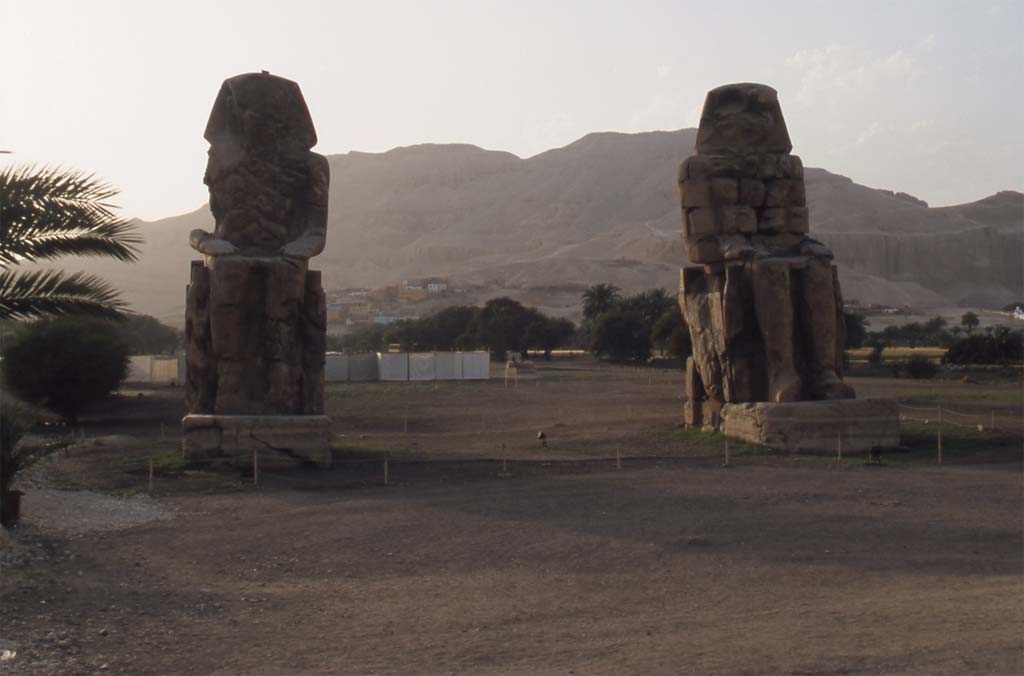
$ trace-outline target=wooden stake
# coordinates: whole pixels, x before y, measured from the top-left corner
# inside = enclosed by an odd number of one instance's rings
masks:
[[[837,433],[837,463],[842,463],[842,438],[841,433]]]
[[[389,485],[389,459],[385,457],[383,466],[384,476],[384,486]]]
[[[940,465],[943,463],[942,446],[942,430],[940,426],[937,435],[937,460]]]
[[[258,486],[259,467],[258,464],[258,449],[253,448],[253,482],[254,486]]]
[[[154,481],[154,464],[152,459],[150,458],[148,468],[148,489],[149,493],[153,493]]]

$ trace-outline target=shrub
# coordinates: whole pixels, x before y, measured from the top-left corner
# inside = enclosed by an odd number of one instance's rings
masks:
[[[528,326],[526,336],[528,346],[535,349],[541,349],[544,353],[545,359],[550,360],[552,351],[556,348],[570,344],[575,336],[575,325],[567,319],[547,317],[538,313],[537,318]]]
[[[593,328],[590,350],[598,357],[605,356],[614,361],[632,361],[645,362],[650,356],[651,348],[650,329],[642,317],[636,313],[614,311],[599,316]]]
[[[912,355],[905,365],[905,369],[910,378],[917,379],[929,379],[934,378],[938,371],[938,365],[924,355]]]
[[[156,354],[173,354],[181,345],[181,333],[172,327],[162,323],[153,316],[139,314],[126,316],[125,320],[114,325],[118,331],[121,339],[128,347],[131,354],[139,355]]]
[[[886,347],[885,343],[878,341],[872,341],[867,344],[872,349],[868,356],[868,362],[873,366],[880,366],[883,362],[883,352]]]
[[[953,343],[943,359],[944,363],[959,364],[1001,364],[1014,363],[1019,364],[1024,358],[1024,331],[1011,331],[1005,327],[997,327],[989,333],[969,335]]]
[[[862,314],[854,313],[844,312],[845,337],[845,348],[858,348],[864,345],[867,335],[867,328],[868,322]]]
[[[78,415],[84,407],[110,394],[127,376],[129,349],[119,337],[118,329],[109,322],[90,319],[59,318],[34,322],[17,333],[4,352],[3,373],[6,383],[16,395],[25,401],[42,405],[73,423],[77,422]]]
[[[661,350],[684,362],[692,353],[692,345],[689,329],[682,315],[679,307],[676,305],[663,313],[653,327],[651,333],[653,343]]]

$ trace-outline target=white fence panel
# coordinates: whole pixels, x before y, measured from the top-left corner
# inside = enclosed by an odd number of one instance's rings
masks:
[[[350,355],[348,358],[348,377],[350,381],[358,382],[365,381],[374,381],[378,380],[378,357],[374,352],[369,354],[362,354]]]
[[[462,380],[462,353],[452,352],[434,352],[435,380]]]
[[[384,381],[405,381],[409,380],[409,357],[408,353],[377,353],[378,369],[379,380]]]
[[[349,380],[349,355],[336,352],[327,352],[325,356],[325,382],[344,382]]]
[[[408,357],[409,381],[430,381],[435,380],[436,376],[435,354],[432,352],[427,353],[410,353]]]
[[[179,370],[178,365],[179,361],[176,356],[152,356],[151,362],[150,382],[155,384],[170,385],[175,385],[179,383],[178,378],[178,374]]]
[[[462,352],[463,370],[463,379],[467,380],[488,379],[490,372],[490,362],[489,353],[485,351]]]

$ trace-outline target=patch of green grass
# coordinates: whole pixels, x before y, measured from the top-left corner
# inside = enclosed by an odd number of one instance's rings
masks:
[[[185,460],[182,454],[178,449],[171,451],[166,451],[152,457],[154,471],[158,473],[183,473],[186,469],[190,469],[189,462]]]
[[[1004,431],[970,428],[944,424],[942,428],[942,452],[943,462],[984,461],[1021,461],[1021,439],[1019,434],[1009,430]],[[938,461],[938,425],[904,420],[901,424],[901,448],[884,452],[885,461],[905,462]]]
[[[674,440],[702,453],[688,453],[688,455],[696,455],[713,456],[720,455],[724,457],[726,437],[723,433],[716,431],[706,431],[688,428],[676,428],[670,433]],[[773,456],[785,454],[786,452],[764,446],[749,443],[729,436],[728,441],[730,458],[742,456]]]

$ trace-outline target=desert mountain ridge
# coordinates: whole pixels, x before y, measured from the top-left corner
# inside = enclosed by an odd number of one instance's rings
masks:
[[[327,156],[332,170],[327,248],[310,266],[322,270],[325,290],[391,285],[410,278],[437,276],[480,289],[483,297],[505,293],[567,317],[578,312],[579,290],[597,282],[611,282],[627,291],[658,286],[675,289],[681,265],[685,265],[676,182],[677,166],[693,151],[696,129],[628,134],[607,132],[589,134],[569,145],[526,158],[463,144],[428,144],[396,148],[382,153],[353,152]],[[832,247],[840,267],[844,296],[861,302],[924,307],[958,305],[997,306],[1024,296],[1024,194],[1007,190],[969,204],[934,208],[905,193],[870,188],[819,168],[805,169],[812,235]],[[133,266],[100,259],[80,259],[75,266],[102,275],[123,291],[136,310],[168,319],[182,316],[190,260],[198,257],[188,246],[188,232],[194,228],[212,229],[212,218],[206,206],[189,213],[140,225],[146,240],[140,261]],[[563,289],[562,298],[546,297],[545,289]]]

